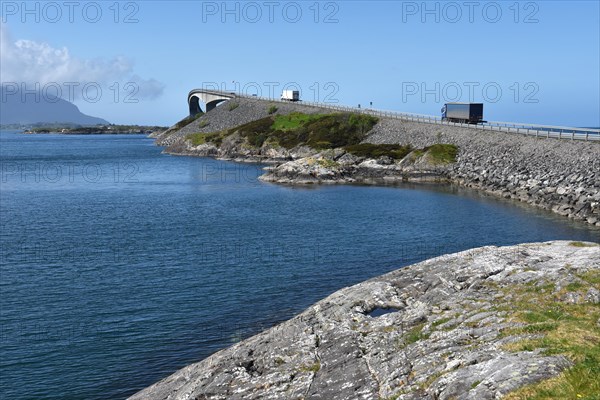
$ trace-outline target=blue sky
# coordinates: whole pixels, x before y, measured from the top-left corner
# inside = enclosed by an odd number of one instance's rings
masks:
[[[228,90],[259,88],[264,96],[273,87],[277,95],[286,84],[297,83],[305,100],[337,101],[341,104],[367,106],[372,100],[374,108],[437,115],[444,101],[484,101],[486,120],[600,127],[600,7],[598,1],[526,1],[470,2],[356,1],[318,2],[259,1],[255,2],[123,1],[75,2],[71,9],[62,2],[27,2],[2,1],[2,82],[16,82],[29,88],[37,82],[51,94],[58,87],[67,92],[66,81],[80,84],[73,92],[75,102],[83,112],[106,119],[114,123],[171,124],[187,114],[186,96],[189,89],[217,84]],[[102,89],[102,95],[83,96],[81,87],[89,83]]]

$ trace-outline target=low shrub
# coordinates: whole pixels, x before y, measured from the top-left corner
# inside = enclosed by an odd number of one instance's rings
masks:
[[[363,143],[344,147],[344,149],[350,153],[357,156],[369,158],[378,158],[384,156],[388,156],[394,159],[402,159],[412,151],[412,147],[409,145],[387,144],[377,144]]]

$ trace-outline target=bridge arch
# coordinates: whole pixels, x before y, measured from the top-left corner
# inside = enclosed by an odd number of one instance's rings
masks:
[[[205,112],[208,112],[215,108],[219,104],[236,97],[235,94],[224,92],[211,90],[195,89],[188,94],[188,101],[190,117],[202,112],[201,103],[205,104]]]

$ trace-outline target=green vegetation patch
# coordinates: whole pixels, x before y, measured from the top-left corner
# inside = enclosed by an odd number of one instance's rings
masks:
[[[309,122],[302,126],[299,130],[305,133],[307,137],[306,144],[313,148],[320,149],[335,148],[358,144],[365,138],[367,134],[378,121],[375,117],[359,114],[335,114],[331,115],[325,115],[318,119]]]
[[[574,242],[570,242],[569,245],[575,247],[593,247],[598,246],[595,244],[587,243],[576,241]]]
[[[214,142],[214,139],[220,139],[236,133],[247,140],[248,145],[260,147],[266,142],[289,149],[299,145],[304,144],[316,149],[325,149],[342,147],[359,143],[378,121],[375,117],[359,114],[309,114],[294,113],[287,115],[273,115],[238,126],[218,133],[214,137],[204,136],[204,142]],[[201,141],[201,137],[189,138],[193,140]]]
[[[584,281],[597,288],[600,284],[600,274],[597,270],[592,270],[585,273],[578,275],[577,276]]]
[[[292,113],[284,116],[276,116],[271,127],[271,134],[281,146],[289,149],[300,144],[305,144],[316,149],[324,149],[337,148],[360,143],[379,120],[369,115],[344,113],[336,114],[312,114]]]
[[[308,372],[315,373],[319,371],[321,367],[321,365],[319,361],[317,361],[311,365],[304,365],[300,367],[300,371],[304,372]]]
[[[202,144],[209,143],[215,144],[216,146],[220,146],[223,140],[223,136],[221,132],[217,132],[215,133],[194,133],[186,135],[186,139],[190,141],[193,146],[197,146]]]
[[[278,111],[278,107],[274,106],[276,105],[271,105],[268,109],[268,114],[271,114],[269,115],[276,113]]]
[[[423,323],[416,326],[409,331],[407,333],[405,337],[404,338],[404,343],[407,345],[414,343],[421,340],[425,340],[429,338],[430,334],[426,333],[423,332],[424,323]]]
[[[434,328],[436,327],[452,320],[453,319],[449,317],[445,317],[433,322],[432,323],[432,327]]]
[[[350,153],[359,157],[376,158],[387,156],[396,159],[402,159],[412,151],[412,147],[410,145],[388,144],[378,144],[363,143],[347,146],[344,149]]]
[[[514,352],[539,350],[545,355],[562,355],[570,359],[575,365],[555,377],[535,384],[526,386],[508,395],[505,399],[513,400],[522,399],[597,399],[600,392],[600,329],[597,324],[600,314],[600,308],[597,304],[589,303],[576,304],[566,303],[560,300],[568,291],[575,291],[584,294],[600,280],[600,271],[594,270],[578,276],[583,280],[575,285],[570,285],[558,291],[531,291],[531,285],[518,285],[505,288],[506,294],[512,294],[513,298],[510,303],[504,304],[500,307],[509,313],[509,319],[522,324],[518,327],[506,329],[502,332],[503,336],[521,335],[533,335],[504,346],[505,350]]]
[[[431,146],[424,149],[428,152],[431,162],[435,164],[447,164],[456,162],[456,160],[458,153],[458,146],[451,144],[436,144]]]
[[[325,159],[320,159],[316,161],[319,165],[325,168],[336,168],[340,166],[341,165],[337,162],[329,159],[323,158]]]
[[[226,131],[225,136],[228,136],[237,132],[240,136],[245,137],[250,145],[257,147],[261,147],[266,140],[271,137],[271,128],[273,121],[272,117],[267,117],[253,121],[235,128],[230,129]]]
[[[321,118],[324,114],[307,114],[294,112],[287,115],[279,115],[275,117],[272,126],[272,131],[286,131],[295,130],[299,128],[305,124],[311,121]]]

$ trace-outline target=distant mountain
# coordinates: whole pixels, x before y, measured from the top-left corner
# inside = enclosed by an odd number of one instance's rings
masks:
[[[11,92],[5,92],[5,88],[0,85],[0,125],[19,124],[25,125],[39,123],[57,123],[83,125],[87,125],[110,124],[106,120],[81,113],[76,105],[60,98],[45,96],[41,93],[37,96],[33,94],[27,94],[23,99],[21,93],[11,94]]]

